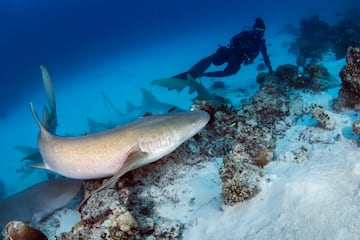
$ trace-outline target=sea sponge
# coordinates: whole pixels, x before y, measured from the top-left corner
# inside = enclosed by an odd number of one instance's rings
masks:
[[[332,114],[321,106],[317,105],[314,105],[312,108],[312,117],[318,121],[321,127],[325,128],[323,129],[333,130],[335,127],[335,121],[333,117],[332,118]]]

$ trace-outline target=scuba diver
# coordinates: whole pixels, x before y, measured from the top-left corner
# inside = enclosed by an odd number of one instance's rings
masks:
[[[186,80],[188,79],[188,75],[195,79],[202,76],[211,77],[223,77],[236,74],[240,69],[242,63],[245,65],[251,64],[261,51],[265,64],[271,74],[273,71],[267,51],[264,37],[265,25],[261,18],[256,18],[252,28],[244,31],[238,34],[232,38],[228,46],[219,46],[218,50],[213,54],[199,61],[188,71],[175,76],[172,78],[180,78]],[[227,62],[227,66],[221,71],[205,72],[210,66],[212,64],[216,66],[222,65]]]

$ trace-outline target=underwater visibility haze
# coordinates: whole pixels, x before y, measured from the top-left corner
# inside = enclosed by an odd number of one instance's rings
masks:
[[[81,1],[8,0],[0,2],[0,121],[1,141],[0,199],[6,207],[13,194],[29,214],[19,219],[31,225],[30,218],[38,213],[30,207],[39,203],[23,204],[22,191],[29,192],[41,181],[50,189],[52,180],[62,176],[29,166],[40,166],[41,156],[47,156],[54,172],[62,163],[53,163],[58,150],[51,144],[41,148],[37,146],[38,125],[44,127],[41,133],[59,135],[79,142],[92,141],[112,134],[91,135],[120,125],[142,123],[154,131],[140,132],[129,148],[122,146],[123,160],[119,162],[114,149],[108,164],[124,164],[123,176],[116,187],[93,192],[101,186],[102,181],[85,181],[85,193],[94,192],[81,209],[58,212],[37,226],[50,240],[64,232],[63,239],[79,237],[79,233],[69,231],[81,219],[95,239],[104,233],[111,240],[121,233],[123,237],[155,237],[165,236],[169,239],[197,239],[213,237],[219,239],[265,239],[290,239],[297,236],[306,240],[316,236],[318,226],[322,238],[351,239],[359,233],[359,194],[360,164],[357,159],[360,142],[356,123],[359,111],[357,95],[342,82],[348,75],[357,81],[350,59],[356,59],[360,45],[360,2],[356,0],[312,1],[259,0],[255,1],[223,0],[187,0]],[[239,71],[227,77],[190,76],[189,69],[200,60],[217,52],[219,46],[229,46],[231,38],[242,31],[252,29],[256,18],[261,18],[267,28],[262,29],[272,69],[264,62],[262,53],[242,65]],[[147,123],[158,118],[138,119],[154,114],[166,114],[176,123],[176,116],[191,116],[182,111],[203,110],[209,114],[196,135],[171,125],[173,129],[162,126],[165,137],[157,142],[137,140],[149,133],[157,132]],[[336,208],[344,212],[329,224],[332,231],[326,232],[325,218],[329,216],[321,213]],[[51,214],[75,195],[75,191],[62,193],[67,196],[51,209]],[[29,107],[30,101],[37,108],[40,121],[35,123]],[[149,152],[162,148],[170,155],[159,154],[148,162]],[[75,146],[67,144],[71,152],[64,152],[63,156],[79,156]],[[223,69],[225,65],[212,63],[208,71]],[[170,148],[165,147],[177,136],[185,136]],[[271,230],[272,221],[287,231]],[[95,175],[101,177],[117,174],[111,171]],[[352,198],[343,199],[339,196],[353,192]],[[101,148],[105,152],[111,141],[105,141]],[[341,178],[340,182],[333,183],[331,175]],[[186,78],[171,78],[182,72]],[[95,232],[93,225],[101,226],[101,232]],[[51,223],[55,217],[60,224],[56,227]],[[297,217],[293,224],[289,222],[292,214]],[[298,206],[293,208],[286,206],[287,201]],[[321,156],[334,160],[330,165]],[[12,213],[6,212],[6,221],[10,220]],[[133,170],[152,161],[158,162]],[[320,211],[313,211],[310,206],[317,206]],[[127,158],[135,161],[131,164],[125,163]],[[105,169],[121,169],[113,165]],[[55,196],[44,195],[45,200]],[[354,214],[348,209],[357,209]],[[43,135],[40,140],[47,143]],[[93,171],[90,163],[88,171]],[[80,163],[77,170],[82,171]]]

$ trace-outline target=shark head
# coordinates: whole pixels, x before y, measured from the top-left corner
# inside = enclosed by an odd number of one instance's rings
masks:
[[[173,151],[183,143],[195,135],[203,128],[204,128],[210,119],[209,113],[199,110],[197,111],[189,111],[173,113],[170,114],[156,115],[145,117],[146,120],[152,123],[150,129],[148,127],[145,135],[137,141],[140,151],[147,154],[143,157],[139,158],[136,163],[130,169],[134,169],[157,160],[170,153]]]
[[[188,112],[187,113],[183,112],[174,113],[175,117],[177,114],[180,122],[182,123],[177,126],[177,131],[182,132],[184,133],[182,137],[183,138],[178,140],[184,142],[185,141],[190,138],[194,136],[196,134],[203,128],[204,128],[210,119],[210,117],[208,113],[204,111],[200,110]]]

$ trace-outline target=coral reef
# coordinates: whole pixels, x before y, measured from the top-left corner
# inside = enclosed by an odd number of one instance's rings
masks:
[[[278,66],[275,72],[275,78],[276,76],[278,82],[282,87],[289,88],[293,88],[297,89],[302,88],[308,88],[310,85],[310,80],[303,75],[299,70],[298,67],[290,64],[284,64],[286,65],[282,65]]]
[[[342,19],[340,19],[338,23],[333,26],[332,30],[332,34],[333,40],[332,38],[333,46],[332,51],[335,53],[336,59],[345,58],[348,47],[360,47],[360,15],[358,11],[353,10],[345,13]]]
[[[305,79],[307,79],[308,86],[314,91],[317,92],[324,91],[331,88],[338,87],[340,83],[339,82],[335,77],[331,75],[325,67],[320,65],[321,64],[309,64],[304,66],[303,74]]]
[[[297,61],[299,63],[305,63],[304,60],[299,60],[302,59],[310,59],[312,63],[319,62],[324,54],[328,52],[332,45],[331,41],[329,37],[331,33],[331,28],[329,24],[321,20],[318,15],[314,15],[307,19],[301,19],[300,24],[300,35],[296,39],[291,45],[288,52],[294,53],[299,59]]]
[[[339,93],[339,97],[335,100],[334,98],[333,107],[336,111],[341,111],[345,108],[353,109],[359,112],[360,108],[360,48],[349,48],[347,57],[346,58],[346,64],[341,71],[339,75],[340,75],[342,81],[341,86]]]
[[[250,125],[254,128],[258,128],[265,127],[271,130],[275,129],[275,124],[282,119],[289,115],[289,98],[287,94],[279,88],[278,84],[270,83],[269,82],[263,85],[262,85],[260,90],[253,96],[248,100],[242,102],[243,105],[242,110],[239,114],[241,114],[246,120],[246,125]]]
[[[236,164],[236,159],[230,159],[225,156],[224,159],[224,167],[220,168],[220,173],[222,181],[222,185],[223,189],[222,194],[223,200],[226,205],[232,205],[239,202],[249,199],[256,195],[260,190],[258,186],[258,182],[261,176],[259,169],[252,165],[242,163],[240,159]]]
[[[196,101],[191,109],[201,109],[207,111],[213,117],[207,128],[182,145],[171,154],[157,162],[132,171],[125,175],[119,180],[115,189],[108,189],[94,194],[80,211],[83,219],[71,233],[62,234],[61,239],[82,239],[88,235],[88,239],[181,239],[184,228],[184,224],[176,220],[164,218],[157,214],[156,207],[165,202],[179,202],[177,194],[164,192],[164,189],[191,169],[200,167],[200,163],[211,161],[216,157],[223,157],[225,166],[220,170],[223,181],[223,199],[226,204],[231,204],[248,199],[260,191],[257,180],[261,175],[261,168],[272,159],[273,141],[269,132],[254,125],[252,121],[247,122],[247,116],[242,116],[234,109],[222,107],[216,109],[211,103],[203,101]],[[98,187],[101,181],[86,181],[86,190],[90,192]],[[126,222],[125,226],[119,222]]]
[[[183,225],[175,220],[165,219],[158,216],[153,210],[154,205],[153,200],[149,197],[140,196],[145,190],[144,184],[139,187],[133,186],[128,186],[129,179],[125,177],[124,181],[120,181],[120,185],[124,184],[121,190],[108,189],[94,194],[89,199],[85,206],[80,210],[82,217],[82,221],[73,229],[71,233],[64,233],[58,239],[149,239],[153,237],[156,239],[179,239],[183,230]],[[88,181],[87,186],[92,189],[95,182]]]
[[[263,130],[255,125],[256,120],[252,121],[248,121],[247,116],[241,116],[241,114],[229,109],[219,109],[213,115],[214,120],[211,126],[204,132],[207,136],[203,136],[202,139],[207,139],[210,143],[209,139],[217,139],[214,146],[208,147],[217,155],[223,158],[224,165],[219,170],[220,177],[222,181],[222,197],[225,204],[230,205],[246,200],[256,195],[260,190],[258,184],[258,180],[261,174],[261,168],[272,160],[273,143],[271,137]],[[204,110],[208,108],[208,103],[204,102],[195,102],[192,108]],[[222,146],[222,150],[215,146]],[[214,135],[219,137],[213,138]]]
[[[302,19],[300,22],[300,33],[295,40],[295,41],[290,44],[289,52],[295,54],[297,58],[297,66],[304,66],[309,63],[319,63],[327,53],[331,51],[335,54],[336,59],[344,58],[348,47],[360,47],[360,16],[358,11],[353,10],[346,12],[339,21],[333,25],[331,25],[321,20],[318,15],[314,15],[307,19]]]
[[[317,105],[313,105],[311,113],[313,118],[315,118],[319,123],[322,128],[329,130],[333,130],[335,127],[335,121],[330,112],[322,107],[322,106]]]
[[[305,113],[309,113],[302,101],[295,93],[297,91],[284,91],[294,87],[290,85],[284,88],[284,83],[280,81],[276,74],[262,74],[262,81],[260,89],[250,98],[242,101],[242,105],[240,109],[224,106],[216,107],[211,102],[196,100],[191,107],[192,110],[200,109],[208,112],[211,118],[206,128],[180,146],[172,153],[158,161],[130,172],[120,178],[114,189],[103,190],[93,195],[80,211],[82,218],[81,222],[69,233],[62,234],[58,239],[181,239],[186,226],[178,220],[161,216],[158,210],[161,206],[168,204],[177,205],[180,201],[181,194],[175,191],[168,191],[175,182],[183,177],[192,170],[196,171],[216,159],[223,159],[223,164],[219,169],[219,174],[222,185],[222,199],[224,204],[231,205],[251,198],[261,191],[260,184],[262,177],[262,168],[274,159],[274,152],[276,139],[281,138],[289,127],[295,124],[296,120]],[[101,180],[95,181],[86,181],[85,187],[87,192],[92,192],[101,184]],[[294,75],[298,75],[297,67],[290,67],[290,74],[285,70],[279,71],[287,78],[295,80]]]
[[[336,87],[340,84],[335,77],[330,74],[326,68],[318,64],[309,64],[303,67],[303,72],[301,72],[297,66],[290,64],[285,64],[277,67],[274,74],[270,75],[266,73],[259,73],[256,80],[260,85],[264,85],[267,82],[271,82],[275,84],[285,92],[289,91],[292,89],[307,89],[316,92],[323,91],[332,88]]]

